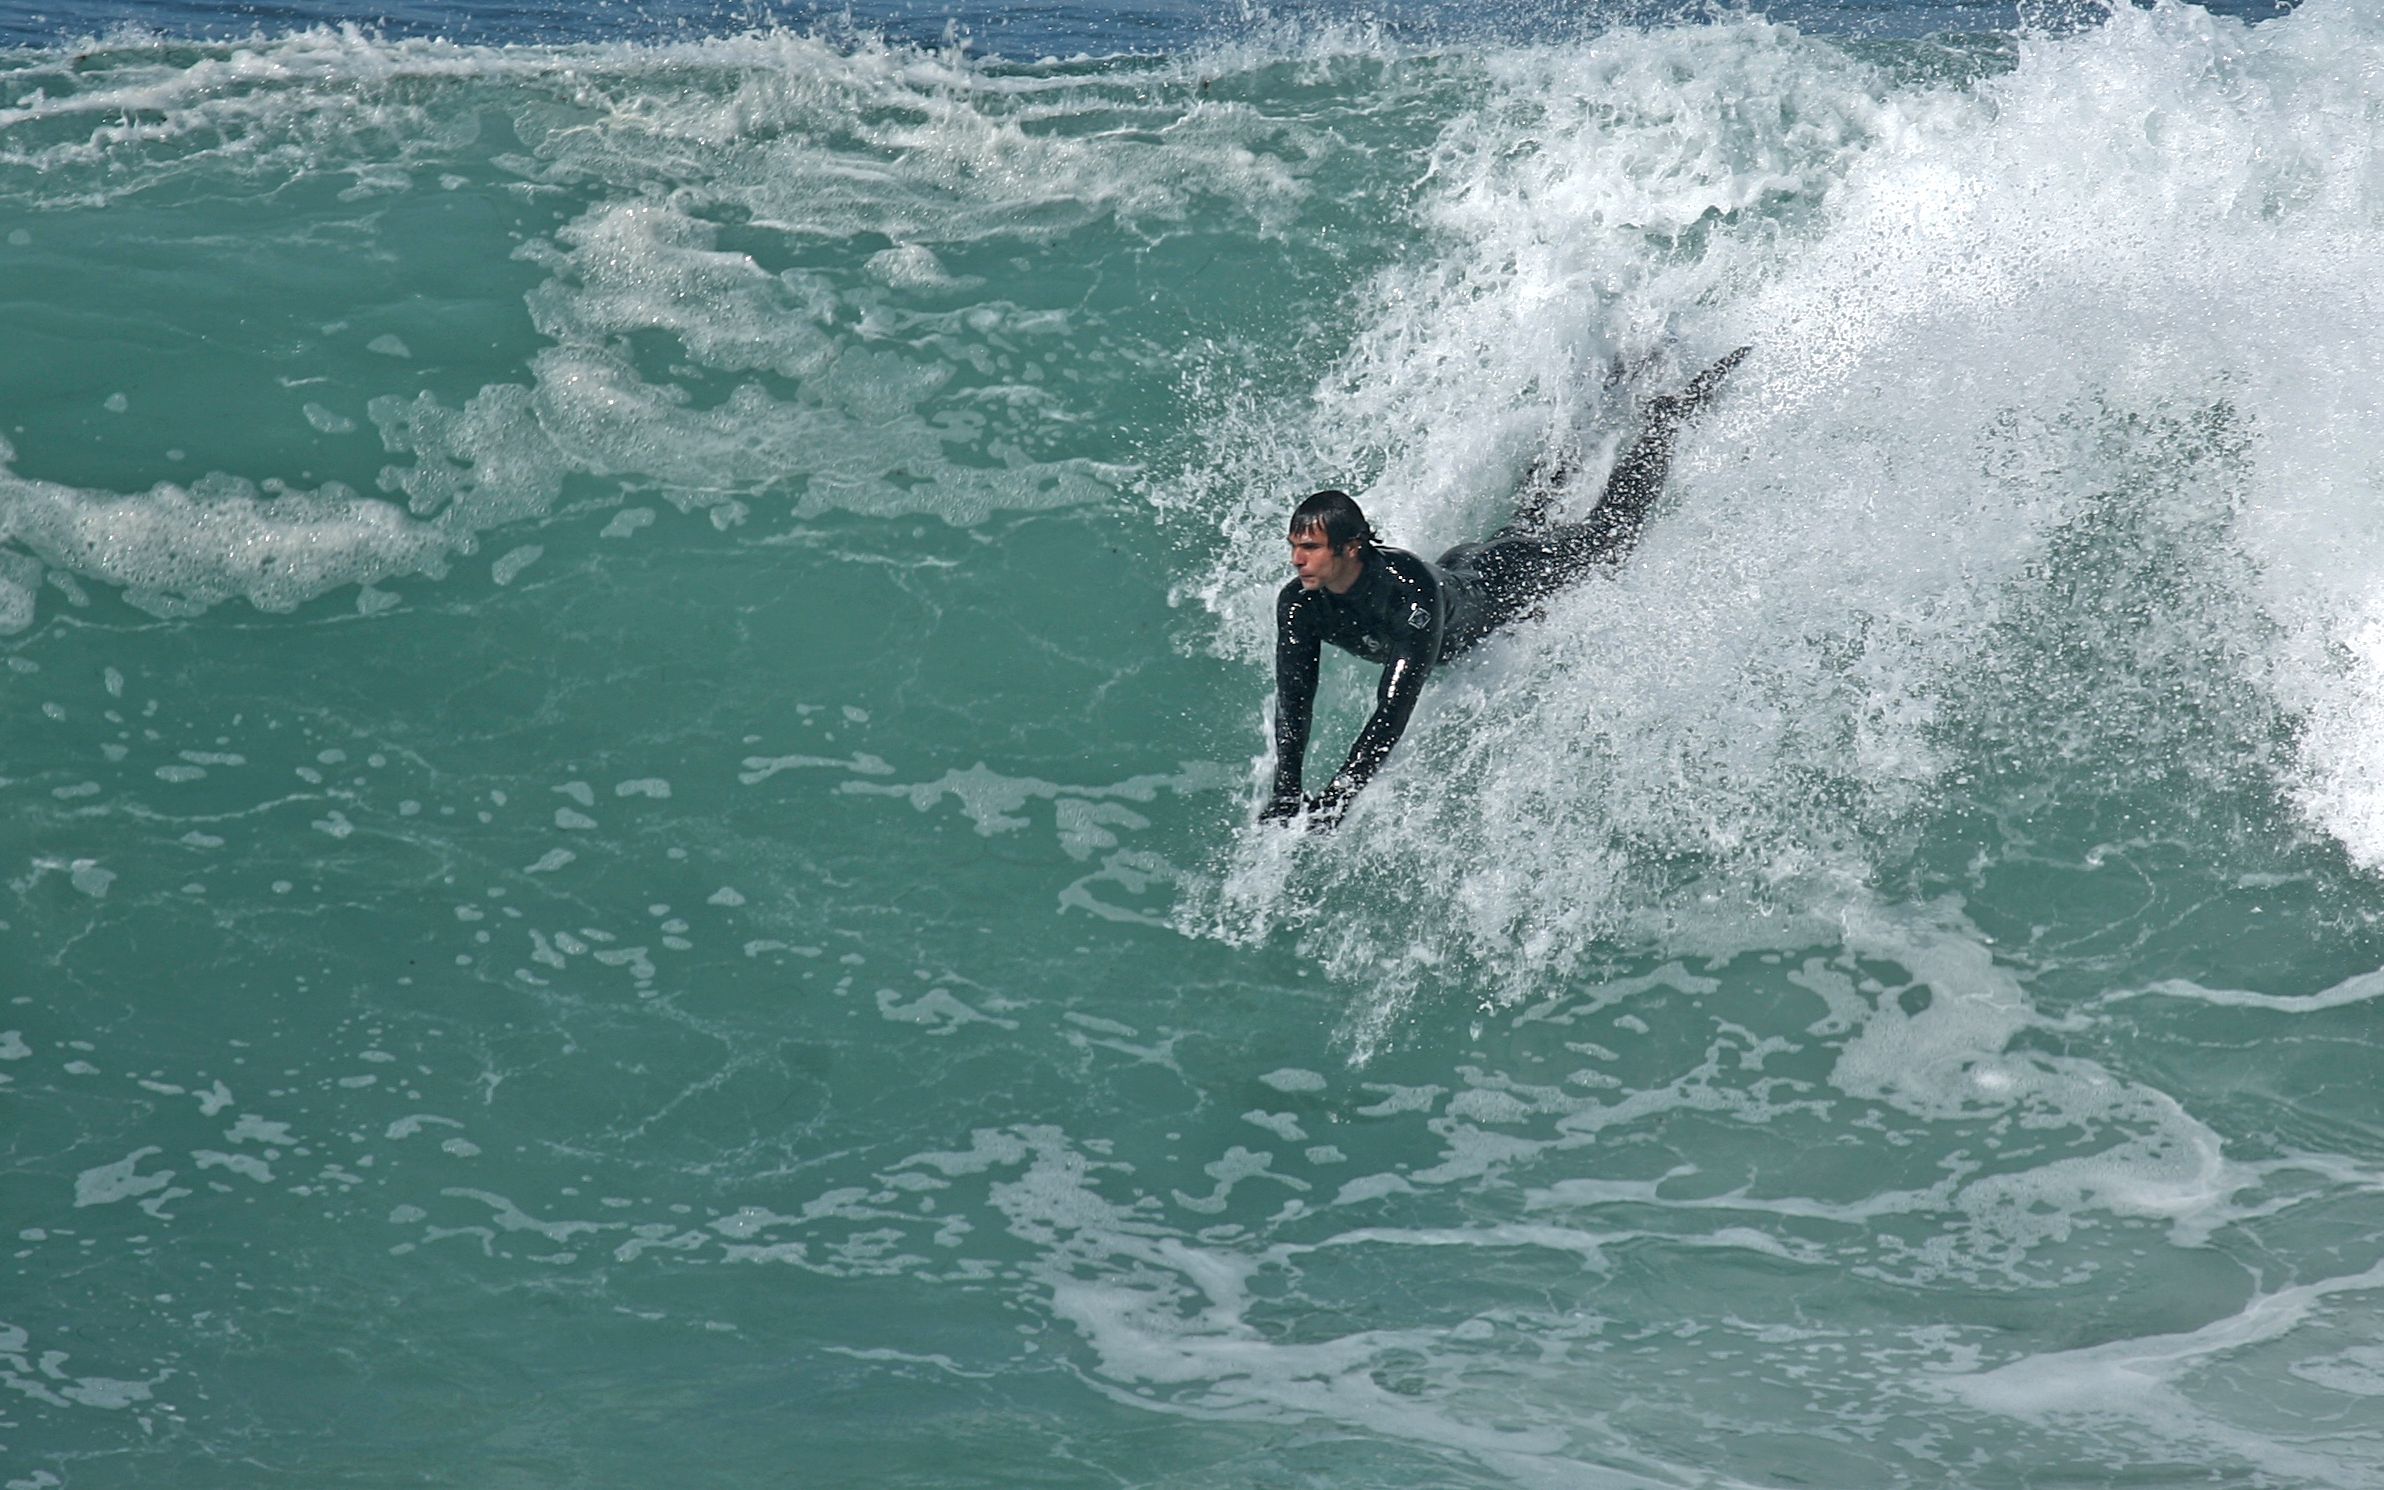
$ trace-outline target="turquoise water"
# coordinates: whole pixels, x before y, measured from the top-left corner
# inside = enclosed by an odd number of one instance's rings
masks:
[[[2260,24],[2171,3],[2046,32],[1640,16],[1453,43],[1412,25],[1127,12],[1168,45],[1064,62],[851,27],[495,42],[305,26],[205,42],[135,33],[0,52],[0,814],[1,1484],[1204,1486],[2368,1486],[2384,1473],[2384,1099],[2374,1073],[2384,968],[2384,443],[2378,442],[2384,27],[2368,7],[2315,0]],[[1331,838],[1258,832],[1271,602],[1289,499],[1345,483],[1392,539],[1431,552],[1499,523],[1532,456],[1568,438],[1607,461],[1647,392],[1740,341],[1758,349],[1680,450],[1669,499],[1632,564],[1436,680],[1391,768]],[[1373,678],[1328,662],[1319,755],[1363,718]]]

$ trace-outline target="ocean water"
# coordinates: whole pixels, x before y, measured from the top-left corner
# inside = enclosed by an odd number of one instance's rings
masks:
[[[1715,1487],[2376,1486],[2384,1472],[2384,432],[2384,16],[2372,4],[1538,9],[1097,7],[207,6],[14,8],[0,34],[0,1486]],[[1432,552],[1502,522],[1527,462],[1568,444],[1602,467],[1649,394],[1742,341],[1756,349],[1688,438],[1642,549],[1434,682],[1391,767],[1334,836],[1256,830],[1284,511],[1310,488],[1349,485],[1392,540]],[[1329,660],[1314,760],[1325,769],[1369,706],[1372,669]]]

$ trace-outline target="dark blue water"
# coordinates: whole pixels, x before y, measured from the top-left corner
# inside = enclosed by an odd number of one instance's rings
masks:
[[[488,0],[468,4],[205,3],[201,0],[155,0],[128,6],[85,0],[31,0],[0,13],[0,45],[43,45],[104,37],[130,25],[171,37],[220,38],[349,24],[393,36],[430,36],[492,44],[674,39],[781,26],[832,33],[853,29],[912,46],[962,41],[981,53],[1023,60],[1054,56],[1166,53],[1274,24],[1366,24],[1413,36],[1547,36],[1591,31],[1615,24],[1752,12],[1828,34],[1891,37],[2009,32],[2026,25],[2062,30],[2090,18],[2102,7],[2078,0],[1787,0],[1783,3],[1711,5],[1647,0],[1601,0],[1571,5],[1535,0],[1495,0],[1472,4],[1409,0],[1380,3],[1197,3],[1193,0],[1121,0],[1101,5],[1052,0],[868,0],[852,5],[787,3],[783,0],[590,0],[585,5],[529,0]],[[2256,20],[2289,12],[2300,0],[2206,0],[2212,13]]]

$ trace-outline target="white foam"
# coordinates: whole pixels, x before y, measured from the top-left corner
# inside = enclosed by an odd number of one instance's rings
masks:
[[[508,551],[491,565],[491,582],[501,587],[509,585],[526,569],[543,555],[545,549],[538,545],[524,545]]]
[[[340,434],[352,432],[357,427],[355,420],[336,413],[319,403],[309,401],[302,406],[302,413],[310,426],[322,434]]]
[[[867,260],[865,267],[873,276],[894,287],[947,286],[955,284],[933,252],[922,244],[906,244],[882,251]]]
[[[2304,1014],[2361,1003],[2384,996],[2384,969],[2352,976],[2324,990],[2308,995],[2278,995],[2243,990],[2210,988],[2182,979],[2161,980],[2138,992],[2114,994],[2113,999],[2143,996],[2161,996],[2225,1007],[2254,1008],[2278,1012]]]
[[[2303,813],[2339,840],[2357,863],[2372,871],[2384,870],[2384,743],[2384,589],[2344,604],[2339,619],[2330,620],[2317,606],[2305,633],[2306,643],[2296,660],[2304,664],[2284,681],[2306,710],[2298,744],[2304,772],[2292,787],[2293,800]],[[2372,493],[2384,484],[2372,471],[2364,483]]]
[[[271,1183],[274,1179],[273,1171],[265,1161],[252,1155],[228,1153],[202,1149],[191,1152],[194,1163],[198,1169],[225,1169],[260,1183]]]
[[[2195,1374],[2215,1371],[2229,1358],[2278,1341],[2303,1328],[2337,1294],[2365,1294],[2384,1289],[2384,1266],[2362,1272],[2253,1294],[2239,1309],[2193,1331],[2029,1355],[1989,1370],[1942,1376],[1931,1384],[1940,1394],[1964,1404],[2022,1420],[2101,1419],[2141,1424],[2157,1436],[2165,1452],[2238,1455],[2272,1475],[2298,1483],[2348,1486],[2365,1483],[2373,1468],[2362,1456],[2329,1454],[2322,1438],[2303,1440],[2258,1432],[2197,1403],[2187,1384]]]
[[[143,1147],[113,1163],[88,1168],[77,1175],[74,1204],[76,1208],[110,1204],[126,1199],[155,1194],[171,1184],[176,1171],[166,1170],[145,1174],[138,1172],[142,1161],[161,1152],[158,1147]]]
[[[21,477],[0,464],[0,540],[13,540],[46,562],[124,589],[129,600],[162,614],[185,614],[233,597],[245,598],[263,611],[286,611],[337,586],[417,572],[439,573],[459,540],[435,527],[411,521],[402,511],[337,485],[268,497],[247,481],[215,476],[188,487],[162,482],[140,496],[122,496]]]
[[[76,890],[95,899],[105,898],[117,876],[117,872],[103,867],[90,860],[76,860],[69,868],[69,880]]]
[[[919,1026],[929,1035],[947,1036],[968,1025],[983,1024],[1005,1029],[1017,1029],[1017,1021],[995,1014],[988,1014],[968,1005],[947,988],[932,988],[909,997],[896,989],[882,988],[874,995],[881,1017],[888,1021]]]
[[[1327,1089],[1327,1079],[1319,1073],[1299,1068],[1284,1068],[1264,1074],[1259,1080],[1276,1091],[1288,1094],[1318,1092]]]

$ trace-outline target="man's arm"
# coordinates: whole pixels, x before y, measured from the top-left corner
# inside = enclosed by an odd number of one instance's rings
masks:
[[[1376,708],[1350,749],[1346,762],[1324,790],[1308,804],[1321,823],[1328,825],[1338,821],[1354,798],[1382,766],[1406,728],[1430,665],[1405,656],[1386,664],[1378,688]]]
[[[1444,627],[1438,603],[1413,606],[1409,614],[1423,616],[1423,624],[1399,627],[1395,640],[1399,650],[1385,666],[1377,689],[1377,706],[1351,747],[1345,763],[1326,788],[1309,804],[1316,822],[1327,827],[1337,822],[1355,796],[1383,766],[1407,725],[1440,650]]]
[[[1303,596],[1294,583],[1279,596],[1276,654],[1276,695],[1273,731],[1276,756],[1274,785],[1268,803],[1259,816],[1261,821],[1283,820],[1296,816],[1302,808],[1303,762],[1312,720],[1314,699],[1318,681],[1321,640],[1315,630],[1304,622],[1300,603]]]

